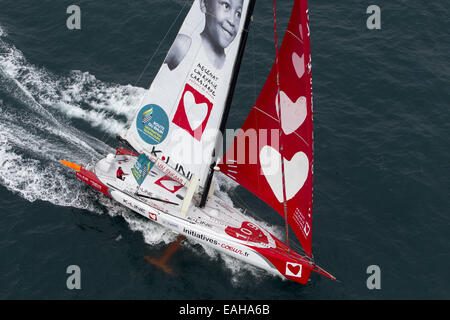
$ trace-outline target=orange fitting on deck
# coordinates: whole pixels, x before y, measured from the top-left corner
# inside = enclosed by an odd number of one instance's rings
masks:
[[[61,160],[61,163],[66,166],[74,170],[79,171],[80,171],[82,167],[79,165],[63,160]]]

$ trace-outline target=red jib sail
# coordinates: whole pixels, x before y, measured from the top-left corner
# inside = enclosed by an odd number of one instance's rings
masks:
[[[259,197],[285,217],[284,202],[287,206],[287,222],[295,233],[307,255],[311,256],[312,191],[313,185],[313,129],[311,64],[310,43],[307,0],[296,0],[293,7],[290,21],[278,54],[279,88],[277,84],[277,69],[274,63],[264,87],[243,126],[228,149],[219,165],[223,173]]]

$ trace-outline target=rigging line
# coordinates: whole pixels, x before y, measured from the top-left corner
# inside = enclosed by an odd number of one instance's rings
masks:
[[[286,34],[287,33],[291,35],[300,42],[302,43],[300,44],[303,44],[303,40],[301,39],[291,31],[290,30],[286,30]]]
[[[136,86],[137,84],[141,79],[144,74],[147,70],[157,53],[158,53],[161,46],[165,41],[166,38],[179,18],[189,1],[185,0],[183,6],[178,13],[176,17],[169,28],[161,41],[146,65],[136,81],[135,82],[133,86]],[[105,132],[100,140],[102,141],[104,140],[107,133]],[[111,137],[109,135],[104,142],[107,144]],[[122,111],[120,107],[118,112]],[[91,162],[92,160],[93,162],[93,156],[92,158]]]
[[[276,16],[276,9],[275,0],[273,0],[273,6],[274,26],[275,48],[276,60],[275,62],[276,68],[277,100],[279,108],[278,113],[280,126],[281,128],[281,121],[282,117],[281,115],[282,111],[280,95],[279,59],[278,54],[278,46]],[[283,207],[285,219],[286,237],[286,244],[288,248],[288,252],[290,251],[289,240],[289,230],[287,210],[286,192],[285,185],[285,180],[284,159],[282,154],[283,148],[282,131],[281,129],[279,134],[280,140],[280,151],[281,163],[283,194]]]
[[[150,65],[152,61],[156,55],[158,53],[161,46],[164,42],[167,36],[170,32],[180,16],[182,12],[186,6],[189,1],[186,0],[183,6],[174,20],[166,33],[163,38],[160,42],[158,46],[147,64],[136,81],[135,84],[136,85],[141,79],[143,75],[146,71]]]
[[[272,116],[266,112],[257,107],[255,103],[255,105],[252,109],[260,112],[271,119],[279,123],[279,124],[281,123],[280,119],[278,119]],[[296,136],[305,143],[305,145],[309,147],[310,145],[303,137],[296,132],[291,133],[294,134]],[[259,118],[256,118],[256,122],[257,120]]]
[[[252,54],[253,60],[252,58],[253,76],[253,88],[254,98],[253,100],[256,105],[257,94],[256,96],[256,71],[255,64],[256,66],[255,60],[256,62],[255,49],[255,28],[253,28],[252,37]],[[253,15],[251,19],[252,23],[253,21]]]
[[[256,61],[255,56],[256,58],[255,51],[255,37],[256,29],[257,28],[253,27],[252,41],[252,45],[253,63],[252,62],[253,68],[253,74],[254,102],[252,107],[256,107],[257,101],[256,80],[256,71],[255,64],[256,66]],[[261,187],[261,181],[262,177],[259,173],[257,176],[257,185]],[[255,117],[256,127],[257,128],[259,128],[259,120],[258,122],[259,117]],[[259,140],[259,134],[258,137],[258,144],[260,143]],[[256,23],[253,20],[252,18],[252,23]],[[250,109],[250,113],[251,111],[253,109]],[[233,179],[236,181],[236,178]]]

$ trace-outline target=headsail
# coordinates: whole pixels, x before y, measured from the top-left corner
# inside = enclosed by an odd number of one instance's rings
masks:
[[[280,95],[278,100],[277,93],[277,73],[274,65],[258,98],[243,126],[224,156],[220,166],[222,172],[246,188],[266,202],[284,217],[283,200],[283,192],[285,192],[287,207],[287,222],[295,233],[307,255],[311,256],[312,189],[313,169],[313,133],[311,59],[307,0],[295,0],[290,19],[278,56]],[[281,160],[284,162],[285,186],[282,182]]]
[[[194,173],[200,180],[200,185],[203,185],[210,166],[212,155],[223,114],[238,53],[240,48],[244,22],[248,17],[250,0],[195,0],[164,62],[139,107],[130,127],[122,137],[137,151],[157,156],[189,179]]]

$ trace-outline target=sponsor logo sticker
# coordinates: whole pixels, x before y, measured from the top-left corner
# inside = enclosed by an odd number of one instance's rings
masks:
[[[301,277],[302,273],[302,265],[300,264],[293,263],[287,262],[286,265],[286,273],[285,271],[286,276],[299,277]]]
[[[149,212],[149,219],[154,220],[152,221],[157,221],[157,214],[155,213]]]
[[[149,104],[143,107],[142,107],[138,114],[136,121],[136,127],[139,135],[142,140],[147,143],[152,145],[156,145],[164,141],[167,136],[169,129],[169,122],[168,117],[165,111],[159,106],[155,104]]]

